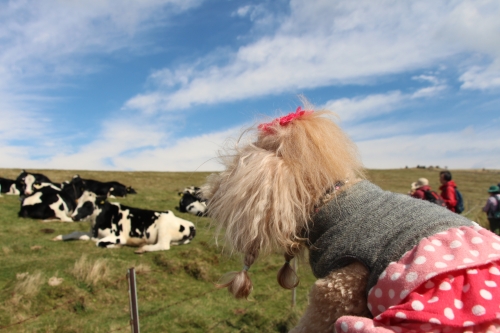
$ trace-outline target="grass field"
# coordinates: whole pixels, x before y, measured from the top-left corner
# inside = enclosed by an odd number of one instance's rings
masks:
[[[259,259],[249,270],[255,287],[248,301],[234,300],[227,291],[214,289],[214,284],[223,273],[233,270],[240,270],[242,265],[240,257],[221,254],[222,248],[217,246],[208,219],[176,212],[174,208],[178,203],[178,191],[188,185],[201,185],[208,173],[142,172],[114,172],[29,170],[43,173],[54,181],[70,180],[77,172],[81,177],[105,181],[116,180],[135,188],[139,194],[112,200],[142,208],[174,211],[176,215],[196,223],[197,235],[191,244],[173,247],[168,251],[136,255],[133,248],[111,249],[97,248],[93,242],[52,242],[54,236],[77,230],[89,231],[89,223],[44,223],[35,220],[18,218],[19,200],[17,196],[3,196],[0,200],[0,242],[1,246],[0,293],[0,331],[11,332],[129,332],[129,311],[128,286],[125,277],[128,268],[136,267],[141,332],[285,332],[292,327],[307,305],[307,293],[314,280],[306,261],[300,263],[298,273],[302,281],[298,288],[295,308],[291,308],[291,292],[281,289],[276,282],[276,274],[283,262],[282,256],[278,254]],[[465,198],[466,216],[487,228],[487,221],[481,209],[487,198],[486,188],[500,181],[500,171],[455,170],[453,176]],[[428,178],[433,189],[437,189],[439,170],[417,169],[368,170],[369,179],[384,189],[407,194],[411,183],[420,177]],[[0,169],[0,177],[16,178],[20,170]],[[49,285],[49,281],[63,281],[55,286]]]

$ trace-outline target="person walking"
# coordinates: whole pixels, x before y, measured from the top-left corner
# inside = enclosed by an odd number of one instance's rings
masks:
[[[500,213],[499,209],[500,195],[500,187],[496,185],[491,185],[488,191],[490,196],[487,201],[485,206],[482,209],[487,215],[491,231],[500,236]]]
[[[445,203],[447,208],[455,213],[457,204],[456,193],[456,183],[452,179],[452,174],[448,171],[440,171],[440,182],[441,184],[440,188],[441,192],[441,196]]]

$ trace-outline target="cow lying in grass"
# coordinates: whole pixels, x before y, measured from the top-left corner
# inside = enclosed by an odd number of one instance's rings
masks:
[[[179,206],[175,208],[181,212],[186,212],[198,216],[204,216],[207,214],[206,205],[206,201],[201,197],[200,192],[200,187],[190,186],[178,193],[181,197],[179,201]]]
[[[42,186],[40,182],[31,183],[30,186],[35,192],[30,195],[22,198],[20,210],[18,214],[19,217],[38,219],[42,219],[46,222],[54,221],[67,222],[74,222],[70,216],[77,206],[76,202],[83,193],[85,189],[85,182],[80,178],[74,178],[68,185],[61,189],[51,185],[47,186]]]
[[[2,193],[10,195],[18,195],[22,192],[20,192],[20,187],[18,187],[15,180],[3,178],[0,177],[0,193]]]
[[[111,197],[111,198],[118,197],[124,197],[128,194],[137,194],[136,190],[129,186],[128,187],[116,181],[103,182],[91,179],[84,179],[87,185],[87,189],[92,192],[98,194],[96,195]],[[79,175],[75,175],[74,177],[79,177]]]
[[[72,216],[74,221],[81,221],[87,219],[91,220],[91,233],[76,232],[68,235],[59,235],[53,240],[66,240],[77,239],[84,240],[93,239],[98,247],[114,248],[124,246],[141,246],[135,253],[169,250],[171,245],[180,245],[189,243],[195,236],[196,232],[194,223],[177,217],[170,211],[155,211],[130,207],[117,203],[107,201],[105,197],[99,197],[93,192],[86,191],[79,200],[76,209]]]

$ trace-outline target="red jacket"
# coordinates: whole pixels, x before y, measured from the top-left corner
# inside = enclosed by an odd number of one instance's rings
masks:
[[[432,190],[431,189],[429,185],[424,185],[415,190],[411,196],[415,198],[416,198],[420,199],[425,200],[425,195],[424,191],[428,190]]]
[[[455,188],[456,188],[456,184],[452,179],[445,184],[440,187],[441,192],[441,196],[445,202],[446,205],[448,209],[454,212],[455,212],[455,208],[457,204]]]

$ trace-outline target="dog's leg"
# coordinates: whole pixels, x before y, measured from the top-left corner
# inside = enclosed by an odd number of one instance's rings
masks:
[[[368,273],[367,269],[360,263],[356,262],[344,268],[334,271],[324,278],[316,281],[309,295],[309,305],[297,326],[290,331],[290,333],[298,333],[315,332],[319,333],[328,332],[335,332],[335,323],[338,318],[345,315],[350,315],[366,317],[372,317],[367,307],[366,294],[366,288]]]

